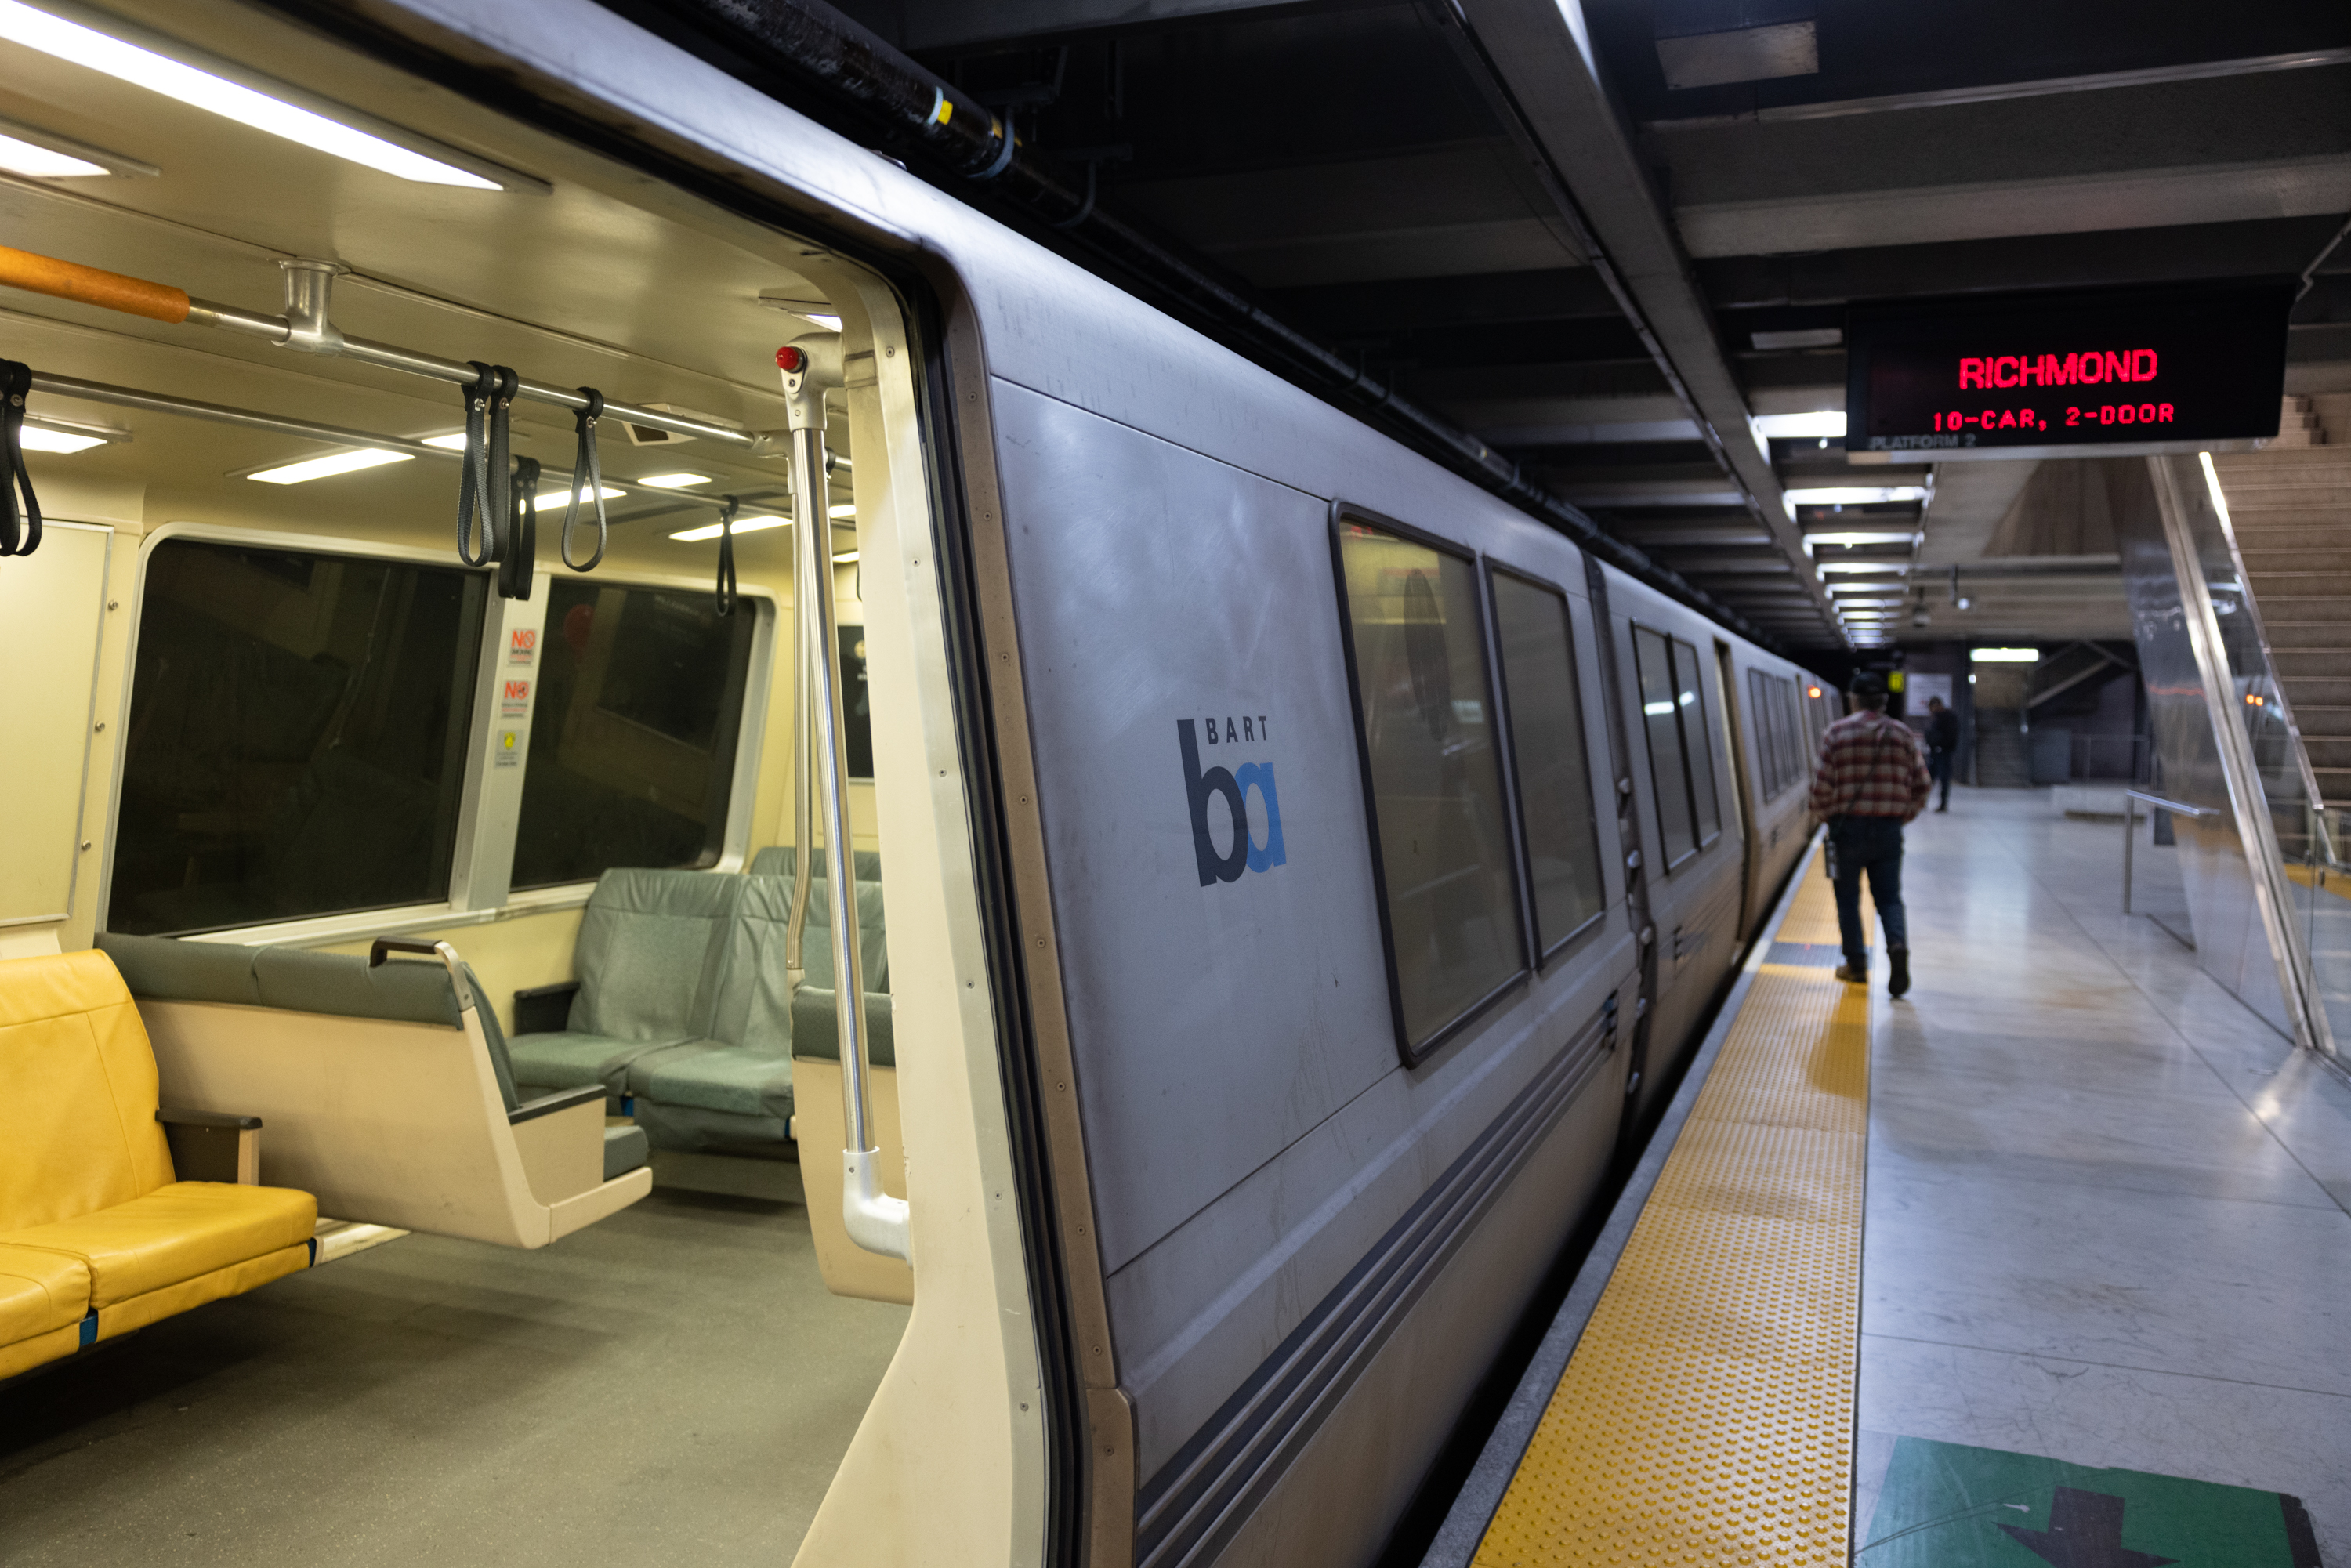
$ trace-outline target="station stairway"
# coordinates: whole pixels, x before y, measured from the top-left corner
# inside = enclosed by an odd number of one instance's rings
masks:
[[[2351,801],[2351,450],[2329,441],[2331,435],[2351,436],[2351,398],[2289,399],[2279,439],[2260,454],[2214,455],[2250,593],[2259,612],[2275,674],[2304,745],[2322,798],[2328,802]]]
[[[1976,715],[1975,784],[1980,788],[2028,789],[2032,784],[2030,739],[2020,727],[2018,710],[2007,708],[1978,708]]]

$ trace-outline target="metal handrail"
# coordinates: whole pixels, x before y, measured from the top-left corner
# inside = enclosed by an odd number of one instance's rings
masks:
[[[2197,807],[2137,789],[2126,789],[2126,800],[2122,880],[2122,913],[2127,915],[2133,913],[2131,905],[2135,852],[2135,832],[2138,804],[2143,802],[2152,807],[2192,819],[2218,816],[2221,814],[2217,809]]]
[[[2136,789],[2126,789],[2125,794],[2129,800],[2142,802],[2180,815],[2195,818],[2220,815],[2218,809],[2195,807]],[[2126,821],[2135,820],[2135,813],[2126,808]]]

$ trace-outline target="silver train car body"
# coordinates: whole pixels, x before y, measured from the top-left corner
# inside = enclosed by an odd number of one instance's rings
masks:
[[[801,1552],[805,1562],[1346,1564],[1374,1556],[1608,1170],[1627,1123],[1654,1113],[1802,844],[1809,745],[1833,699],[1808,673],[1583,553],[1559,533],[702,61],[586,0],[387,1],[319,13],[343,39],[549,126],[752,225],[864,302],[850,312],[885,358],[870,450],[914,431],[884,467],[857,454],[882,835],[888,851],[898,1063],[915,1264],[906,1337]],[[1429,1040],[1403,1030],[1337,541],[1353,525],[1418,541],[1468,566],[1486,615],[1497,572],[1559,595],[1571,622],[1569,685],[1589,763],[1599,913],[1544,948],[1520,897],[1515,971]],[[1255,770],[1228,798],[1268,810],[1236,875],[1205,875],[1207,859],[1240,853],[1229,824],[1196,831],[1212,770]],[[1483,680],[1449,690],[1491,733],[1511,701],[1494,681],[1490,638]],[[1786,718],[1756,710],[1759,676],[1801,694]],[[1664,716],[1685,739],[1672,757],[1646,722]],[[250,26],[252,15],[207,1],[204,16]],[[1672,695],[1650,693],[1661,645]],[[1513,887],[1528,876],[1511,825]]]

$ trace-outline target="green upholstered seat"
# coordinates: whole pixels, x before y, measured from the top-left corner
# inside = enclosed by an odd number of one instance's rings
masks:
[[[797,852],[795,845],[776,845],[758,851],[746,870],[755,874],[791,875],[797,872]],[[878,882],[882,879],[880,854],[876,851],[852,850],[852,874],[859,883]]]
[[[647,1052],[711,1035],[728,933],[747,879],[697,872],[617,869],[606,872],[591,894],[575,948],[575,970],[580,982],[565,1030],[518,1035],[509,1045],[519,1082],[559,1089],[601,1083],[611,1092],[623,1092],[628,1064]]]

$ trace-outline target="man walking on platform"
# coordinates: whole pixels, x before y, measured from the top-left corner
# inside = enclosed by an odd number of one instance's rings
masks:
[[[1916,735],[1907,725],[1886,716],[1887,689],[1884,677],[1865,671],[1854,678],[1849,694],[1855,711],[1830,725],[1822,737],[1809,804],[1813,817],[1828,824],[1828,854],[1845,962],[1836,972],[1840,980],[1866,985],[1868,963],[1860,904],[1860,883],[1865,871],[1886,938],[1890,964],[1889,993],[1898,998],[1910,988],[1907,922],[1899,887],[1904,827],[1925,809],[1932,782]]]
[[[1956,714],[1938,697],[1928,698],[1928,716],[1925,732],[1929,772],[1934,781],[1939,785],[1939,800],[1935,810],[1947,813],[1956,752],[1959,737],[1959,726]]]

